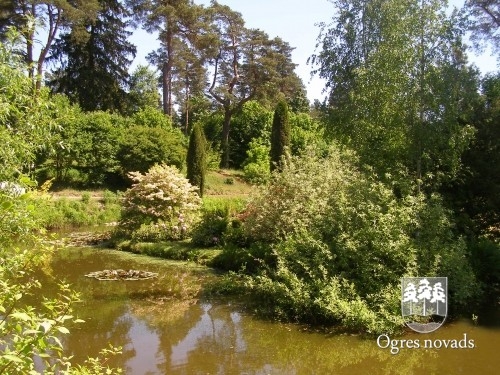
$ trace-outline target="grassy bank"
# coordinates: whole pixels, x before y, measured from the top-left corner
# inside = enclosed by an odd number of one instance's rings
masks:
[[[34,194],[30,198],[33,202],[35,215],[40,222],[42,226],[48,229],[60,229],[75,228],[85,226],[99,225],[116,222],[120,216],[120,195],[109,191],[76,191],[72,190],[54,193]]]
[[[34,213],[44,227],[48,229],[64,229],[118,222],[120,216],[120,205],[121,193],[104,190],[83,191],[72,189],[62,189],[64,190],[37,192],[29,195],[34,207]],[[232,212],[237,211],[244,207],[246,200],[253,187],[243,180],[241,172],[232,170],[218,170],[207,173],[206,191],[203,201],[203,211],[209,211],[219,209],[227,209]]]
[[[118,239],[115,240],[114,245],[119,250],[167,259],[193,261],[199,264],[211,265],[213,259],[221,253],[221,237],[231,222],[231,218],[244,208],[249,195],[253,188],[243,180],[240,172],[231,170],[210,171],[207,176],[206,189],[201,210],[201,221],[195,228],[190,238],[180,241],[164,241],[160,240],[148,242]]]

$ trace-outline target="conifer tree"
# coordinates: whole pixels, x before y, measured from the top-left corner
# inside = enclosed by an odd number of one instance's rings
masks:
[[[203,196],[206,168],[206,159],[205,138],[201,128],[198,124],[194,126],[190,136],[187,158],[187,178],[191,184],[198,187],[199,189],[200,196]]]
[[[95,20],[87,23],[84,34],[79,29],[71,28],[59,37],[52,47],[50,59],[53,62],[59,62],[59,66],[52,73],[46,82],[53,92],[66,94],[72,103],[78,103],[84,111],[92,111],[99,110],[126,113],[129,99],[127,91],[130,77],[128,69],[136,53],[136,47],[129,41],[131,21],[129,9],[120,0],[98,0],[100,6]]]
[[[270,153],[271,167],[271,171],[277,169],[281,169],[280,164],[281,166],[282,159],[290,145],[290,128],[288,110],[287,104],[285,100],[281,100],[277,105],[274,113],[271,136],[271,148]]]

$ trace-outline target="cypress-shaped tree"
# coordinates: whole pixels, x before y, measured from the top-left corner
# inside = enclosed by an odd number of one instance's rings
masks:
[[[203,196],[206,168],[206,141],[202,130],[199,124],[196,124],[193,128],[190,136],[187,157],[187,178],[191,184],[199,188],[200,196]]]
[[[280,100],[275,109],[272,126],[271,139],[270,160],[271,162],[270,166],[272,171],[276,169],[281,169],[282,158],[285,154],[286,150],[290,147],[290,133],[291,133],[289,121],[288,106],[285,100]]]

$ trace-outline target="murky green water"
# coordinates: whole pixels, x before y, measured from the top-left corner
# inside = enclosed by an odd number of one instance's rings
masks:
[[[212,276],[202,269],[190,266],[180,266],[163,261],[105,250],[79,248],[62,250],[59,256],[54,260],[48,273],[68,280],[82,293],[83,301],[77,308],[77,313],[86,323],[72,328],[72,334],[64,339],[68,354],[75,355],[74,362],[82,361],[86,356],[96,356],[100,349],[109,343],[123,347],[123,354],[111,360],[110,365],[124,368],[126,373],[135,375],[152,374],[479,374],[497,374],[500,367],[500,313],[498,308],[487,315],[479,315],[479,326],[465,321],[450,324],[431,334],[409,334],[396,340],[412,340],[411,348],[404,347],[395,355],[390,353],[391,346],[380,349],[376,339],[365,339],[349,335],[331,335],[306,330],[300,326],[263,321],[244,312],[239,306],[227,302],[193,299],[200,286]],[[113,268],[132,269],[143,269],[161,274],[158,279],[143,281],[99,281],[83,276],[89,272]],[[426,341],[442,348],[424,348]],[[380,346],[387,346],[387,338],[380,338]],[[416,348],[417,339],[420,347]]]

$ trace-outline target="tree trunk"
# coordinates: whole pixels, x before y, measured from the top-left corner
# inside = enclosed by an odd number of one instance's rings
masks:
[[[35,78],[34,56],[34,38],[35,32],[34,27],[26,31],[25,30],[26,46],[26,61],[29,67],[28,70],[28,76],[33,79]],[[36,19],[36,8],[34,2],[31,7],[23,9],[23,15],[26,17],[30,16]]]
[[[168,87],[168,65],[166,60],[164,63],[163,61],[162,74],[162,86],[163,96],[162,94],[163,110],[164,114],[166,114],[170,116],[169,109],[168,98],[169,94]]]
[[[172,58],[173,54],[173,35],[170,24],[169,20],[167,20],[166,40],[165,40],[167,56],[166,60],[163,64],[162,74],[163,96],[163,112],[172,118],[172,70],[173,62]]]
[[[230,153],[229,146],[229,141],[230,123],[232,115],[232,112],[230,108],[226,107],[224,109],[224,121],[222,131],[222,157],[220,165],[221,168],[229,168],[230,157],[229,154]]]

